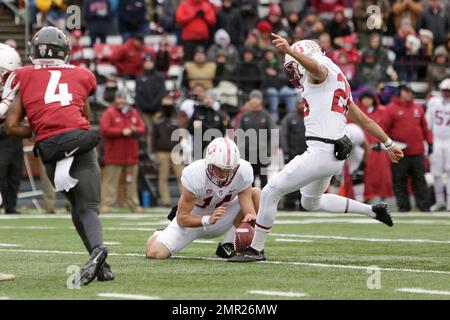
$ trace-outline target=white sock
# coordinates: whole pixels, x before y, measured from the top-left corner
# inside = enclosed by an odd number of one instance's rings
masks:
[[[234,243],[234,238],[236,230],[236,226],[235,228],[234,224],[226,234],[222,242],[223,243]]]
[[[353,185],[353,192],[355,196],[355,200],[359,202],[363,202],[364,200],[364,184],[355,184],[357,185]]]
[[[442,204],[445,203],[444,198],[444,185],[443,181],[442,176],[434,176],[434,188],[436,203]],[[449,185],[448,181],[447,184],[448,185]]]
[[[268,236],[271,229],[264,229],[257,226],[255,228],[255,234],[253,240],[250,246],[258,251],[262,251],[264,248],[265,242]]]
[[[353,200],[347,198],[332,194],[324,194],[321,198],[320,205],[320,209],[333,213],[356,213],[365,215],[374,219],[376,216],[375,212],[372,211],[372,206]]]

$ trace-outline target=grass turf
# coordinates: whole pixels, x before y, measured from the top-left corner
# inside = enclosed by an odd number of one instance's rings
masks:
[[[449,299],[450,295],[437,295],[397,292],[398,288],[420,288],[431,290],[450,291],[450,236],[449,232],[450,214],[438,215],[415,214],[411,215],[396,214],[394,218],[396,225],[390,228],[358,215],[331,215],[304,213],[280,213],[266,246],[267,263],[233,264],[213,257],[219,239],[213,239],[215,243],[193,243],[172,259],[165,261],[150,261],[144,258],[145,241],[155,228],[163,227],[166,223],[166,210],[156,209],[146,214],[111,214],[102,216],[105,241],[113,243],[108,246],[111,254],[108,259],[117,279],[106,283],[95,282],[80,289],[67,289],[66,282],[68,277],[67,268],[71,265],[81,265],[87,260],[87,255],[72,225],[69,215],[64,214],[40,216],[32,214],[25,214],[21,216],[0,216],[0,272],[15,273],[17,280],[0,283],[0,298],[19,299],[105,299],[96,295],[100,293],[114,293],[143,295],[165,299],[440,299]],[[381,289],[368,289],[368,266],[380,266]],[[250,290],[256,290],[306,293],[307,297],[295,298],[251,294]],[[283,242],[279,239],[303,240],[311,242]],[[399,239],[414,240],[428,240],[423,242],[398,241]],[[5,244],[16,244],[21,246],[11,247]]]

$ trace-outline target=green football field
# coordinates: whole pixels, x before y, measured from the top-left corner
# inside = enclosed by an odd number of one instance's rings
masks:
[[[280,212],[266,247],[267,263],[233,264],[217,258],[214,254],[219,239],[203,239],[194,243],[168,261],[149,261],[144,257],[145,241],[155,229],[163,227],[168,223],[166,209],[155,209],[144,214],[121,213],[102,215],[105,239],[110,251],[109,261],[116,276],[115,280],[107,283],[95,282],[86,287],[69,289],[66,284],[74,265],[82,265],[88,258],[67,214],[48,215],[26,214],[19,216],[0,215],[0,272],[16,274],[16,281],[0,282],[0,299],[215,299],[441,299],[450,299],[450,213],[425,214],[420,213],[394,214],[395,226],[391,228],[359,215],[294,212]]]

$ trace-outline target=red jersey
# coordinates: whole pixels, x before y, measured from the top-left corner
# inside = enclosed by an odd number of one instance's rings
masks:
[[[96,88],[96,79],[92,72],[85,68],[71,65],[62,64],[60,65],[32,65],[23,67],[14,71],[15,77],[13,83],[19,83],[19,91],[25,111],[27,117],[33,131],[36,135],[36,141],[40,141],[63,132],[73,130],[88,130],[90,126],[89,121],[82,114],[86,98],[95,92]]]

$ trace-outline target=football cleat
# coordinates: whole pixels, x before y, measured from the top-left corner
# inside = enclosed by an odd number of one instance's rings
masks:
[[[96,247],[92,252],[90,258],[80,271],[80,279],[79,277],[80,284],[85,286],[91,283],[97,276],[107,257],[108,253],[106,246],[102,245]]]
[[[376,215],[375,219],[378,220],[391,227],[393,226],[393,223],[389,208],[387,204],[385,203],[380,203],[372,206],[372,211],[376,213]]]
[[[113,273],[109,264],[105,262],[101,268],[97,276],[97,280],[100,281],[111,281],[115,278]]]
[[[233,257],[227,260],[229,262],[248,262],[265,261],[266,259],[265,255],[264,254],[264,250],[260,251],[260,252],[255,249],[251,247],[240,253],[238,253]]]
[[[430,211],[433,212],[441,211],[445,211],[446,208],[445,203],[440,203],[438,202],[436,203],[430,207]]]
[[[236,255],[235,248],[234,250],[234,245],[231,243],[219,243],[219,244],[216,251],[216,255],[221,258],[227,259],[232,257]]]

